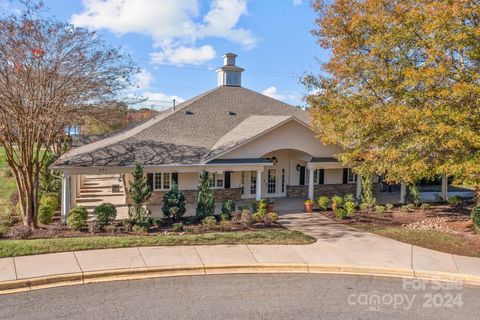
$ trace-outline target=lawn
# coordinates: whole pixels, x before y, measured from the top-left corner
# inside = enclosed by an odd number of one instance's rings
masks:
[[[350,224],[350,226],[356,228],[406,243],[430,249],[452,254],[476,257],[480,257],[480,246],[475,240],[465,236],[445,233],[432,230],[424,230],[408,229],[401,226],[394,226],[376,225],[360,223]]]
[[[315,243],[315,239],[302,233],[285,229],[280,228],[267,230],[249,231],[225,232],[215,232],[199,234],[179,234],[163,235],[141,236],[115,236],[93,237],[59,238],[42,239],[20,240],[0,240],[0,257],[6,257],[81,250],[133,247],[144,246],[167,246],[190,245],[245,244],[257,244],[286,245],[299,244],[301,245]]]
[[[16,186],[15,179],[12,177],[5,176],[5,172],[8,168],[5,157],[5,153],[3,148],[0,148],[0,212],[3,212],[4,208],[8,205],[8,203],[11,193],[16,190]]]

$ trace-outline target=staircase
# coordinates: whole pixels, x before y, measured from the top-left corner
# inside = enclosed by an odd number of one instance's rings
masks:
[[[79,195],[76,199],[76,205],[85,207],[90,214],[92,214],[95,207],[103,203],[112,203],[117,209],[117,219],[122,219],[128,216],[128,210],[125,199],[125,191],[119,174],[115,175],[89,175],[85,176],[83,185],[80,189]],[[118,190],[113,190],[112,186],[118,186]]]

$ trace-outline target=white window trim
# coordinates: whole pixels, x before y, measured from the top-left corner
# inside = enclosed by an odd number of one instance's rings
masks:
[[[211,180],[212,178],[213,186],[211,183],[210,188],[213,189],[224,189],[225,187],[225,178],[224,173],[212,173],[210,176]],[[222,181],[221,185],[220,187],[218,181]]]
[[[353,172],[351,168],[348,168],[347,181],[347,183],[352,184],[356,183],[358,178],[358,175],[354,173]],[[352,175],[353,179],[350,179]]]
[[[153,187],[153,191],[166,191],[171,189],[172,185],[172,173],[170,172],[156,172],[158,173],[154,173]],[[164,188],[164,183],[163,178],[164,180],[164,174],[167,174],[169,177],[169,186],[168,188]],[[157,179],[157,175],[159,175],[160,179],[160,184],[161,188],[158,188],[156,187],[157,183],[156,184]]]

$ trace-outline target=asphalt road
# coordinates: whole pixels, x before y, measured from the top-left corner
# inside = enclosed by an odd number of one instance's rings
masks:
[[[168,319],[437,319],[479,319],[478,303],[480,299],[480,287],[441,287],[437,284],[391,278],[380,278],[338,275],[286,274],[257,274],[255,275],[229,275],[164,278],[132,281],[114,282],[54,288],[0,296],[0,319]]]

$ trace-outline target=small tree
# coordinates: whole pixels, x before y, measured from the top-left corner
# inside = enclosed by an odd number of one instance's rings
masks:
[[[364,174],[360,177],[361,181],[362,191],[361,195],[361,199],[360,199],[362,204],[366,204],[369,208],[373,208],[376,203],[376,198],[375,200],[373,189],[372,176],[368,174]]]
[[[61,180],[55,176],[60,176],[60,171],[58,170],[50,171],[49,166],[57,159],[56,155],[48,151],[45,157],[46,157],[45,163],[41,169],[40,174],[40,178],[39,193],[41,197],[44,194],[50,193],[54,193],[60,195],[61,187]]]
[[[210,186],[211,179],[207,171],[203,170],[199,176],[199,180],[197,200],[196,216],[201,219],[207,216],[214,214],[214,196]]]
[[[174,182],[171,188],[165,195],[163,201],[163,206],[162,210],[164,215],[168,217],[172,217],[175,222],[179,221],[180,218],[184,215],[186,211],[185,202],[185,197],[183,193],[178,189],[178,185]]]
[[[134,220],[142,221],[144,217],[148,213],[142,206],[150,197],[152,192],[150,187],[147,184],[147,182],[144,176],[144,171],[142,165],[136,164],[135,168],[132,174],[133,179],[130,183],[129,193],[131,200],[132,204],[129,208],[129,217]]]

